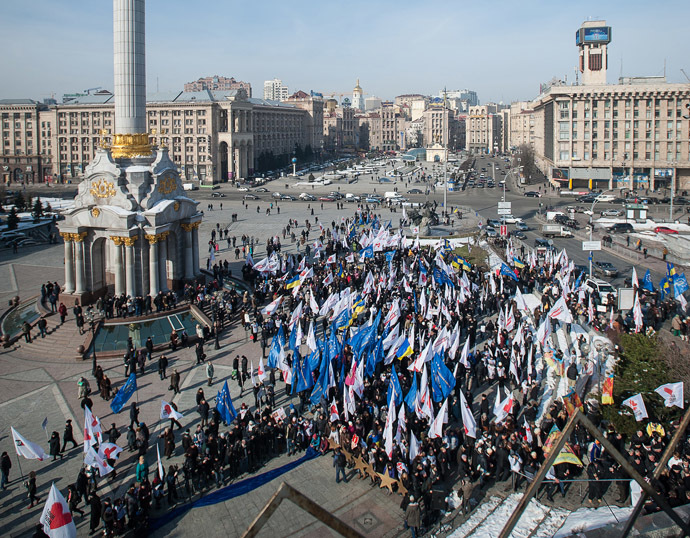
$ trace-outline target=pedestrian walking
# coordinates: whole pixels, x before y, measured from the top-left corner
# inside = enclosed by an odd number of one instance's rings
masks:
[[[343,481],[347,482],[345,471],[346,459],[341,449],[337,449],[333,457],[333,465],[336,469],[336,483],[340,483],[341,475]]]
[[[418,530],[420,526],[421,515],[419,503],[415,499],[414,495],[410,495],[410,501],[405,512],[405,524],[406,528],[410,529],[413,538],[416,538]]]
[[[176,394],[180,393],[179,383],[180,381],[180,375],[176,368],[171,375],[170,382],[170,389],[173,390],[174,394]]]
[[[72,448],[76,448],[78,446],[74,438],[73,432],[72,419],[67,419],[63,434],[63,444],[61,449],[61,453],[65,451],[66,445],[69,441],[73,444]]]
[[[52,461],[56,461],[58,455],[62,460],[63,456],[61,453],[60,437],[58,431],[53,431],[49,440],[49,454],[53,457]]]
[[[12,465],[11,459],[7,452],[3,451],[0,457],[0,487],[5,490],[10,481],[9,476]]]
[[[167,375],[166,371],[168,364],[168,360],[167,358],[164,354],[159,357],[158,364],[158,372],[161,380],[167,379]]]
[[[100,525],[101,516],[102,512],[102,506],[100,498],[95,492],[91,492],[89,503],[90,507],[90,531],[89,535],[96,533]]]
[[[213,381],[214,373],[214,367],[211,361],[209,360],[206,366],[206,374],[208,382],[208,386],[211,386]]]
[[[30,502],[28,509],[32,508],[40,501],[40,497],[36,495],[37,491],[36,478],[36,474],[34,470],[29,473],[29,481],[25,482],[25,486],[27,489],[28,495]]]

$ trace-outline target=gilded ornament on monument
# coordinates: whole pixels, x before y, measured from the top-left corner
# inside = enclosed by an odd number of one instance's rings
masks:
[[[177,183],[173,175],[169,174],[164,174],[161,178],[159,182],[158,189],[160,193],[165,195],[174,192],[177,188]]]
[[[179,211],[180,207],[180,203],[179,202],[175,202],[173,206],[175,211]]]
[[[100,178],[93,181],[91,187],[90,192],[92,196],[99,198],[109,198],[115,195],[116,191],[115,187],[112,182],[107,181],[103,178]]]
[[[96,207],[94,207],[91,211],[92,216],[95,218],[97,218],[100,214],[100,209]]]

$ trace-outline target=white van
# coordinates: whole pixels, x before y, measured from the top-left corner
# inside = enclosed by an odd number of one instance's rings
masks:
[[[611,202],[615,200],[615,196],[614,196],[610,194],[600,194],[597,198],[597,202]]]

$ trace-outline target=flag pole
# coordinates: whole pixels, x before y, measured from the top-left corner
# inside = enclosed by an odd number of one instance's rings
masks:
[[[25,478],[25,477],[23,473],[19,457],[15,450],[15,455],[17,459],[19,469],[22,479],[23,482]]]

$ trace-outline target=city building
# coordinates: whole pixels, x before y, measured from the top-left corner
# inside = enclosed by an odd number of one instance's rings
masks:
[[[529,102],[523,101],[511,102],[509,117],[509,133],[508,148],[513,149],[526,145],[534,148],[534,122],[533,111]]]
[[[196,92],[205,90],[220,91],[225,91],[243,89],[249,97],[252,97],[252,93],[251,84],[248,82],[238,81],[233,77],[228,78],[223,76],[213,75],[215,76],[199,78],[197,81],[186,83],[184,85],[184,92]]]
[[[382,103],[381,112],[381,141],[380,146],[371,148],[384,151],[406,150],[406,127],[404,118],[396,110],[396,105],[392,102],[388,101]]]
[[[537,165],[553,183],[574,188],[649,190],[668,189],[675,183],[676,190],[690,190],[690,139],[688,115],[690,104],[690,84],[668,83],[664,77],[646,77],[620,78],[617,84],[607,84],[606,46],[610,43],[611,29],[602,21],[584,23],[577,33],[577,40],[583,84],[570,86],[563,84],[550,85],[529,105],[532,109],[533,144]]]
[[[285,100],[286,103],[295,107],[306,111],[308,115],[306,126],[306,142],[312,151],[322,151],[324,146],[324,102],[323,97],[319,94],[311,95],[302,91],[298,91]]]
[[[466,128],[465,145],[466,150],[476,153],[499,153],[503,151],[502,116],[499,110],[499,105],[490,103],[485,105],[480,105],[470,106],[468,112],[465,123]]]
[[[382,100],[375,96],[370,96],[365,99],[365,112],[369,112],[377,110],[381,107]]]
[[[464,103],[463,107],[465,112],[469,106],[476,106],[480,104],[476,91],[465,89],[462,90],[444,90],[440,91],[438,96],[441,97],[445,96],[451,102],[456,103]]]
[[[352,105],[351,103],[352,108],[358,111],[365,111],[365,103],[363,95],[364,95],[363,91],[359,83],[359,79],[357,79],[357,83],[354,89],[353,88]]]
[[[202,183],[212,183],[242,178],[286,164],[296,150],[310,152],[321,148],[323,106],[320,99],[297,98],[290,104],[247,97],[245,90],[158,93],[146,97],[146,121],[152,144],[168,147],[170,158],[176,165],[184,181],[198,180]],[[29,100],[0,100],[0,115],[3,124],[0,163],[4,183],[25,181],[30,182],[71,181],[82,177],[87,166],[93,159],[99,146],[112,144],[114,130],[114,96],[110,94],[77,97],[66,103],[46,105]]]
[[[274,79],[272,80],[268,80],[264,82],[264,86],[263,99],[266,100],[280,101],[284,100],[288,98],[288,87],[283,85],[282,80],[278,79]]]

